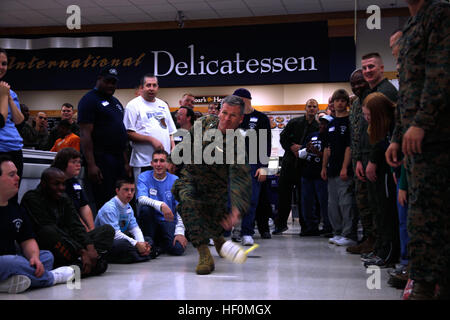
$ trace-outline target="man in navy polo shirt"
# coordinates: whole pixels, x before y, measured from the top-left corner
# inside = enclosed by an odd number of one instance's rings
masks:
[[[117,180],[130,174],[126,152],[127,143],[128,139],[126,130],[123,124],[124,109],[120,101],[113,96],[117,87],[118,77],[118,73],[116,69],[112,67],[106,67],[101,70],[98,76],[95,88],[83,96],[78,105],[78,123],[80,127],[81,149],[87,164],[87,174],[92,187],[95,203],[97,210],[101,208],[108,200],[115,196],[115,184]]]

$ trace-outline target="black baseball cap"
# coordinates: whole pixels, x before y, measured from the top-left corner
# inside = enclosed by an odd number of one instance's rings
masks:
[[[116,68],[109,66],[110,67],[105,67],[100,70],[99,75],[100,76],[104,77],[106,79],[113,78],[117,80],[119,80],[118,76],[118,72]]]

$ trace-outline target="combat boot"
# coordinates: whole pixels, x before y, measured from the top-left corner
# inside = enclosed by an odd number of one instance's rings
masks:
[[[433,300],[434,298],[435,289],[436,285],[433,283],[421,281],[422,282],[415,281],[414,282],[411,294],[409,296],[408,300]]]
[[[225,242],[225,240],[223,236],[221,236],[221,237],[213,239],[215,248],[218,254],[221,258],[224,258],[222,254],[220,252],[222,247]]]
[[[199,262],[196,268],[196,273],[200,275],[204,275],[209,274],[213,271],[215,267],[213,258],[212,257],[208,247],[206,244],[201,244],[197,249],[199,253]]]

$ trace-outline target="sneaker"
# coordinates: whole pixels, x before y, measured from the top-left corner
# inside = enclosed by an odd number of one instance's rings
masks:
[[[343,236],[337,235],[333,237],[328,240],[329,243],[332,244],[337,244],[336,241],[340,240],[342,237]]]
[[[361,254],[361,261],[365,262],[366,261],[372,259],[374,256],[375,258],[375,252],[373,251],[369,253]]]
[[[393,264],[380,257],[376,256],[372,257],[374,258],[368,260],[364,262],[364,266],[367,268],[370,266],[377,266],[381,268],[388,268],[393,266]]]
[[[211,246],[214,246],[214,242],[212,238],[209,239],[209,244],[207,245]]]
[[[240,230],[236,228],[232,230],[231,240],[235,242],[241,242]]]
[[[274,231],[271,233],[274,235],[280,235],[284,232],[288,230],[288,229],[287,225],[286,227],[280,228],[276,227]]]
[[[275,227],[274,226],[274,222],[272,218],[269,218],[268,221],[269,228]]]
[[[50,271],[54,277],[54,281],[53,285],[55,285],[61,283],[67,283],[73,277],[75,273],[73,268],[66,266],[64,266]]]
[[[242,241],[242,245],[245,246],[252,246],[254,244],[254,240],[253,240],[252,236],[248,235],[244,235]]]
[[[271,239],[271,236],[270,232],[264,232],[261,234],[261,238],[264,239]]]
[[[31,283],[31,281],[29,277],[22,275],[14,275],[3,281],[0,281],[0,292],[8,293],[13,294],[20,293],[26,290],[30,287]]]
[[[349,238],[344,237],[340,237],[342,238],[335,241],[335,243],[336,245],[341,246],[355,246],[357,244],[356,241],[353,240]]]

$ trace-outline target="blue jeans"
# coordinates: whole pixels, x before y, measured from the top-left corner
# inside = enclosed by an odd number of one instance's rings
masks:
[[[182,255],[185,250],[179,242],[173,244],[176,221],[168,222],[160,219],[157,217],[161,214],[148,205],[141,205],[139,209],[138,223],[143,233],[144,237],[149,237],[153,240],[153,244],[161,249],[165,253],[173,255]],[[175,219],[176,217],[176,213],[174,213]]]
[[[39,258],[43,265],[45,270],[44,274],[38,279],[35,275],[35,267],[30,265],[29,260],[22,255],[4,255],[0,256],[0,281],[6,280],[8,278],[15,275],[23,275],[28,277],[31,281],[31,288],[45,287],[52,286],[54,282],[54,275],[49,271],[53,269],[53,256],[51,252],[46,250],[41,250]]]
[[[319,201],[320,207],[320,212],[323,222],[323,229],[332,231],[332,228],[328,216],[328,189],[327,182],[321,179],[313,179],[302,177],[301,181],[302,185],[301,201],[303,209],[302,212],[304,217],[306,228],[305,232],[313,231],[317,231],[319,226],[320,218],[316,214],[316,194]]]
[[[261,188],[261,184],[254,176],[258,168],[258,165],[251,165],[252,189],[251,202],[250,207],[246,215],[242,218],[241,227],[241,236],[248,235],[252,236],[254,234],[255,220],[255,216],[256,210],[258,203],[260,190]]]
[[[408,205],[407,203],[406,206],[402,206],[398,201],[399,184],[398,186],[397,184],[397,203],[399,223],[400,246],[400,264],[404,265],[408,265],[408,252],[407,247],[409,240],[409,238],[407,228]]]

